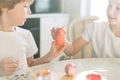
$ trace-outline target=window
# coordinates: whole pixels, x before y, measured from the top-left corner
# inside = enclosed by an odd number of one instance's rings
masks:
[[[90,5],[90,15],[94,15],[99,17],[99,18],[103,20],[107,20],[106,9],[107,9],[108,1],[109,0],[91,0]]]

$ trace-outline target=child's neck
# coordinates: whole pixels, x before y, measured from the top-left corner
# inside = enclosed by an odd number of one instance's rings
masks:
[[[0,31],[11,32],[15,31],[15,27],[6,27],[0,26]]]
[[[120,25],[113,25],[115,26],[111,26],[112,31],[115,35],[116,37],[120,37]]]
[[[15,26],[14,26],[10,24],[8,23],[10,22],[6,22],[0,19],[0,31],[11,32],[15,31]],[[6,23],[7,23],[7,24],[6,25]]]

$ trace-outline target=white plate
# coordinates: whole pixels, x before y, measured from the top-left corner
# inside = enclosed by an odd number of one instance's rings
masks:
[[[100,72],[104,72],[105,70],[100,71],[102,70],[87,70],[89,71],[84,71],[80,73],[76,76],[75,80],[86,80],[86,75],[93,73],[94,74],[100,74],[102,78],[102,80],[107,80],[106,77],[99,73]]]

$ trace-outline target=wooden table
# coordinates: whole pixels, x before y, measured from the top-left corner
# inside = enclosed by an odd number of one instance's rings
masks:
[[[92,58],[88,59],[80,59],[66,60],[54,62],[49,63],[36,66],[35,66],[31,68],[34,73],[36,73],[36,68],[44,69],[46,68],[50,69],[51,72],[53,77],[53,80],[66,80],[62,78],[65,76],[65,72],[64,69],[66,64],[70,63],[74,63],[76,66],[77,71],[75,79],[76,80],[76,76],[77,78],[79,74],[83,72],[92,71],[94,71],[101,74],[104,78],[105,76],[105,80],[120,80],[120,59],[118,58]]]

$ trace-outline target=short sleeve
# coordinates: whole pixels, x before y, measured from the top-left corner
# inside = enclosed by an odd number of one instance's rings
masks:
[[[91,41],[92,36],[94,31],[94,24],[92,23],[90,23],[85,29],[81,35],[81,36],[84,40],[88,42]]]
[[[31,57],[32,56],[36,53],[37,53],[38,49],[32,34],[28,29],[27,43],[28,43],[27,46],[27,57]]]

